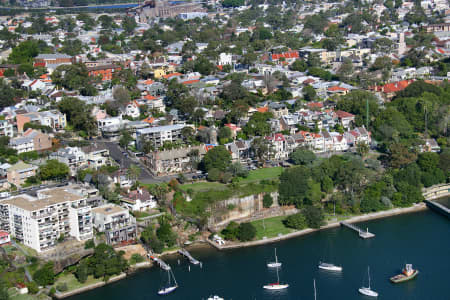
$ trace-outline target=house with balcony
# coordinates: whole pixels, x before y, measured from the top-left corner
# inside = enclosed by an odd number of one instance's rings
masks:
[[[91,207],[89,204],[88,197],[85,193],[81,193],[79,189],[73,189],[71,185],[61,187],[39,190],[34,197],[27,194],[18,195],[0,201],[1,220],[0,225],[2,230],[6,230],[16,239],[21,243],[39,252],[43,252],[52,248],[57,244],[57,240],[62,236],[67,237],[72,237],[80,241],[84,241],[92,238],[93,234],[92,227]]]
[[[51,111],[34,112],[30,112],[22,114],[16,114],[17,128],[19,133],[22,133],[24,130],[24,125],[27,123],[35,123],[40,125],[47,126],[57,131],[65,128],[67,124],[66,115],[62,113],[57,110],[49,110]]]
[[[13,137],[14,135],[14,133],[13,124],[6,120],[0,120],[0,136],[4,136]]]
[[[69,168],[71,175],[75,175],[78,169],[85,166],[87,163],[86,155],[80,148],[76,147],[68,147],[64,148],[61,148],[57,151],[50,154],[49,159],[55,159],[62,163],[66,164]]]
[[[135,190],[131,191],[121,199],[122,206],[126,207],[131,211],[146,211],[157,207],[157,203],[153,195],[150,194],[147,189],[139,187]]]
[[[136,240],[137,236],[137,229],[135,219],[130,214],[128,209],[112,204],[105,205],[92,209],[94,227],[99,232],[104,232],[108,244],[113,245],[127,244]]]

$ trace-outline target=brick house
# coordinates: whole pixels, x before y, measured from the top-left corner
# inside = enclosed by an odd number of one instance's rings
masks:
[[[102,77],[102,81],[107,81],[112,79],[114,73],[120,71],[122,67],[113,64],[109,64],[107,65],[101,65],[93,67],[88,67],[88,74],[93,77],[100,76]]]

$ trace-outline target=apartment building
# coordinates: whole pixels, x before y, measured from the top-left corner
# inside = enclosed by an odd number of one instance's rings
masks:
[[[45,251],[55,246],[59,237],[72,237],[80,241],[91,239],[93,235],[91,207],[99,204],[99,198],[95,196],[97,192],[85,189],[75,186],[68,185],[68,186],[39,190],[34,197],[27,194],[18,195],[0,201],[0,229],[8,232],[21,243],[39,252]]]
[[[174,142],[182,140],[181,130],[186,126],[178,123],[174,125],[169,125],[153,127],[140,129],[136,131],[136,140],[138,149],[142,149],[142,146],[145,141],[150,141],[157,150],[160,147],[166,142]]]
[[[101,65],[87,68],[89,76],[93,77],[100,76],[102,80],[103,81],[107,81],[112,79],[115,72],[119,72],[121,69],[121,67],[113,64],[109,64],[107,65]]]
[[[17,128],[19,133],[23,132],[25,124],[31,122],[39,124],[45,126],[47,126],[55,130],[59,130],[65,128],[67,124],[66,115],[62,113],[57,110],[50,110],[52,111],[33,112],[22,114],[18,114],[16,117],[17,124]]]
[[[108,244],[113,245],[127,243],[133,241],[137,238],[136,223],[134,218],[129,213],[128,209],[112,204],[107,204],[93,209],[92,211],[94,228],[95,227],[98,232],[104,232]]]
[[[62,163],[66,164],[69,168],[71,175],[75,175],[78,169],[83,166],[87,164],[86,155],[80,148],[76,147],[67,147],[65,148],[61,148],[57,151],[50,154],[49,159],[55,159]]]
[[[49,135],[45,134],[40,131],[29,128],[25,133],[24,131],[23,136],[15,138],[10,140],[10,147],[17,150],[19,154],[24,152],[35,151],[42,151],[50,149],[52,146],[52,139]]]
[[[6,136],[13,137],[14,135],[13,124],[5,120],[0,120],[0,136]]]

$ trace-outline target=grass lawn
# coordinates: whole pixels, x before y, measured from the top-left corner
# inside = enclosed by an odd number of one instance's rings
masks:
[[[258,182],[262,180],[274,179],[279,177],[283,170],[283,167],[275,167],[271,168],[264,168],[250,171],[247,178],[240,178],[239,184],[247,184],[253,182]],[[215,182],[197,182],[195,183],[187,183],[180,186],[184,191],[191,189],[195,192],[201,192],[211,190],[221,190],[226,189],[226,185],[221,183]]]
[[[35,300],[44,299],[48,299],[45,294],[42,294],[38,296],[34,295],[26,294],[22,295],[18,293],[16,289],[12,288],[11,287],[8,291],[8,293],[10,297],[9,299],[12,300]]]
[[[184,184],[180,186],[182,190],[186,191],[190,189],[191,189],[195,192],[199,192],[206,191],[214,189],[216,190],[219,189],[225,189],[226,187],[226,185],[221,183],[215,182],[195,182],[197,183],[188,184]]]
[[[251,222],[255,226],[256,230],[256,235],[255,239],[260,241],[264,237],[270,238],[275,237],[280,233],[284,235],[295,231],[296,230],[285,227],[282,221],[287,217],[283,216],[278,216],[280,217],[275,217],[271,218],[263,219]]]
[[[283,172],[283,168],[281,167],[274,167],[270,168],[263,168],[255,170],[250,171],[248,176],[245,178],[240,179],[239,183],[243,183],[243,184],[251,182],[278,178],[281,174]]]
[[[84,284],[80,283],[73,274],[68,274],[66,275],[62,275],[58,277],[56,283],[55,281],[54,287],[58,286],[59,284],[66,283],[69,291],[85,286],[95,283],[101,282],[102,278],[95,279],[92,275],[88,276],[88,278]]]

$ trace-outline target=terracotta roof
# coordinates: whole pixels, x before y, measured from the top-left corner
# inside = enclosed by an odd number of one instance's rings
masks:
[[[157,98],[151,95],[147,95],[143,97],[145,98],[143,99],[150,100],[156,100]]]
[[[335,112],[338,118],[350,118],[354,117],[354,115],[350,113],[343,111],[339,110]]]
[[[190,80],[184,81],[181,83],[185,85],[192,84],[199,82],[201,80],[195,79],[194,80]]]
[[[290,52],[286,52],[279,54],[272,54],[271,59],[274,60],[279,60],[281,58],[289,59],[292,58],[299,58],[299,54],[298,51],[288,51]]]
[[[261,107],[257,108],[257,111],[261,113],[269,112],[268,111],[269,108],[267,106],[265,107]]]
[[[173,73],[171,73],[169,74],[163,75],[163,78],[168,79],[173,77],[182,76],[182,74],[177,72]]]
[[[334,87],[330,87],[329,86],[328,91],[333,92],[344,91],[348,91],[348,89],[343,87],[337,86],[332,86]]]
[[[311,103],[307,103],[307,106],[311,108],[323,108],[323,103],[319,102],[309,102]]]
[[[385,93],[392,93],[400,91],[404,89],[411,84],[415,80],[403,80],[397,82],[385,84],[384,86],[376,86],[375,89],[377,91],[381,91]]]

